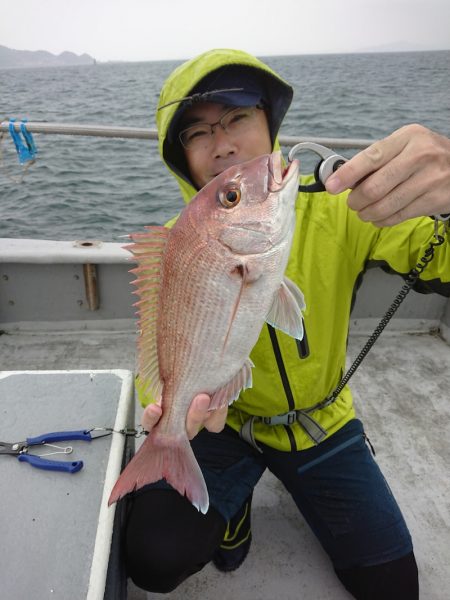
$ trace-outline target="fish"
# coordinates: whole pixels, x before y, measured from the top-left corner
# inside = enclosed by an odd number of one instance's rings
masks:
[[[281,152],[274,152],[228,168],[203,187],[183,210],[173,227],[149,226],[130,236],[133,243],[125,247],[133,254],[138,266],[134,269],[139,323],[137,374],[141,389],[162,405],[162,416],[117,480],[108,501],[109,506],[131,492],[163,478],[202,513],[208,512],[209,498],[205,482],[186,433],[186,416],[192,400],[199,392],[211,396],[210,411],[235,402],[242,390],[251,387],[253,364],[249,356],[265,322],[299,340],[303,337],[303,311],[305,304],[302,292],[285,274],[295,225],[295,202],[298,190],[299,161],[294,160],[284,169]]]

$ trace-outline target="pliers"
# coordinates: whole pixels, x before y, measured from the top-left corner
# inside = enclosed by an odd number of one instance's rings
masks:
[[[69,446],[64,448],[58,446],[54,446],[52,442],[72,440],[92,441],[91,431],[79,430],[77,431],[71,431],[51,432],[34,437],[30,437],[23,441],[11,443],[0,442],[0,455],[9,455],[16,456],[20,462],[27,462],[34,467],[41,469],[74,473],[83,468],[83,461],[63,461],[49,460],[42,457],[52,454],[62,453],[67,454],[71,453],[73,449]],[[35,446],[46,446],[52,448],[57,448],[57,452],[51,452],[44,455],[40,455],[28,454],[29,448]]]

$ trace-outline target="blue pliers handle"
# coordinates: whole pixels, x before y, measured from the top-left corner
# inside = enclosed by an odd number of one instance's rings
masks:
[[[11,443],[0,442],[0,454],[17,456],[19,461],[28,463],[32,466],[40,469],[65,472],[74,473],[82,469],[83,465],[83,461],[64,461],[50,460],[38,455],[29,454],[28,451],[30,447],[36,446],[51,445],[55,442],[73,440],[92,441],[91,431],[81,430],[76,431],[64,431],[47,433],[34,437],[27,438],[26,441]]]

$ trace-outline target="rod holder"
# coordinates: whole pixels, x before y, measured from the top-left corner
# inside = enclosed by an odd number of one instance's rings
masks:
[[[85,287],[86,299],[88,304],[89,310],[94,311],[99,308],[98,281],[97,274],[97,265],[90,263],[84,263],[83,266],[83,271]]]

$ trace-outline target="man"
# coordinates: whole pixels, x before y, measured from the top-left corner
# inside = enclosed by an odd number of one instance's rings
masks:
[[[297,221],[287,274],[305,294],[307,308],[304,315],[308,346],[298,347],[293,339],[266,326],[250,357],[254,363],[253,384],[230,408],[208,412],[209,397],[201,394],[193,400],[187,419],[188,434],[207,483],[211,506],[205,516],[162,481],[146,487],[129,497],[126,531],[126,560],[129,573],[137,585],[154,592],[168,592],[211,560],[222,571],[235,570],[244,560],[251,544],[250,509],[253,489],[267,466],[283,483],[331,559],[338,578],[355,598],[418,599],[418,577],[411,539],[401,512],[366,444],[362,423],[356,418],[348,385],[331,405],[306,412],[329,396],[339,382],[344,367],[349,319],[355,285],[370,260],[381,261],[397,272],[406,274],[423,254],[433,236],[434,227],[428,215],[450,213],[450,141],[415,124],[400,130],[352,158],[327,181],[328,193],[299,193],[296,207]],[[157,116],[161,155],[179,183],[185,201],[226,168],[279,148],[276,136],[292,98],[292,88],[263,63],[241,51],[213,50],[183,64],[169,78],[162,89]],[[450,296],[450,249],[448,239],[422,276],[421,287]],[[161,407],[150,403],[143,415],[143,425],[149,431],[161,416]]]

